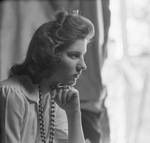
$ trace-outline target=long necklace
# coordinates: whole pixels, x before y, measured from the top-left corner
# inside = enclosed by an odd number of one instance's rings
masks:
[[[41,87],[39,85],[39,117],[40,127],[40,131],[41,135],[42,143],[46,143],[46,137],[44,127],[44,120],[42,101]],[[50,106],[51,104],[50,111],[50,121],[49,136],[49,143],[53,143],[54,133],[54,128],[55,114],[55,102],[53,96],[51,96],[51,102]]]

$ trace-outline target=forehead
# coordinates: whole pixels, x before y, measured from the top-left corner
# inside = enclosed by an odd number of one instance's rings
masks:
[[[87,50],[87,43],[88,43],[87,39],[82,39],[84,40],[77,40],[66,49],[64,50],[67,51],[79,51],[83,53],[85,53]]]

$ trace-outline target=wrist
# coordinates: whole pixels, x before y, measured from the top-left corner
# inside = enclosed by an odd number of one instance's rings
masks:
[[[70,111],[66,111],[66,114],[68,115],[72,114],[70,115],[74,114],[78,114],[81,115],[81,110],[79,108],[78,110]]]

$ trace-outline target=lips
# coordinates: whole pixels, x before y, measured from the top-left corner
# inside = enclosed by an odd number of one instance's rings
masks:
[[[79,78],[80,74],[74,74],[73,77],[75,78]]]

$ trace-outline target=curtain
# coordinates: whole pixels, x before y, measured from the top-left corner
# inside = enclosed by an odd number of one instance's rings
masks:
[[[21,62],[25,57],[26,52],[31,38],[34,32],[38,27],[49,19],[53,14],[54,13],[52,9],[47,5],[47,1],[39,2],[41,1],[26,1],[22,0],[18,1],[9,1],[5,0],[7,1],[3,1],[0,3],[1,7],[0,20],[1,25],[0,30],[1,37],[0,38],[0,66],[0,78],[1,80],[7,78],[7,74],[9,70],[9,69],[13,64],[17,62]]]

